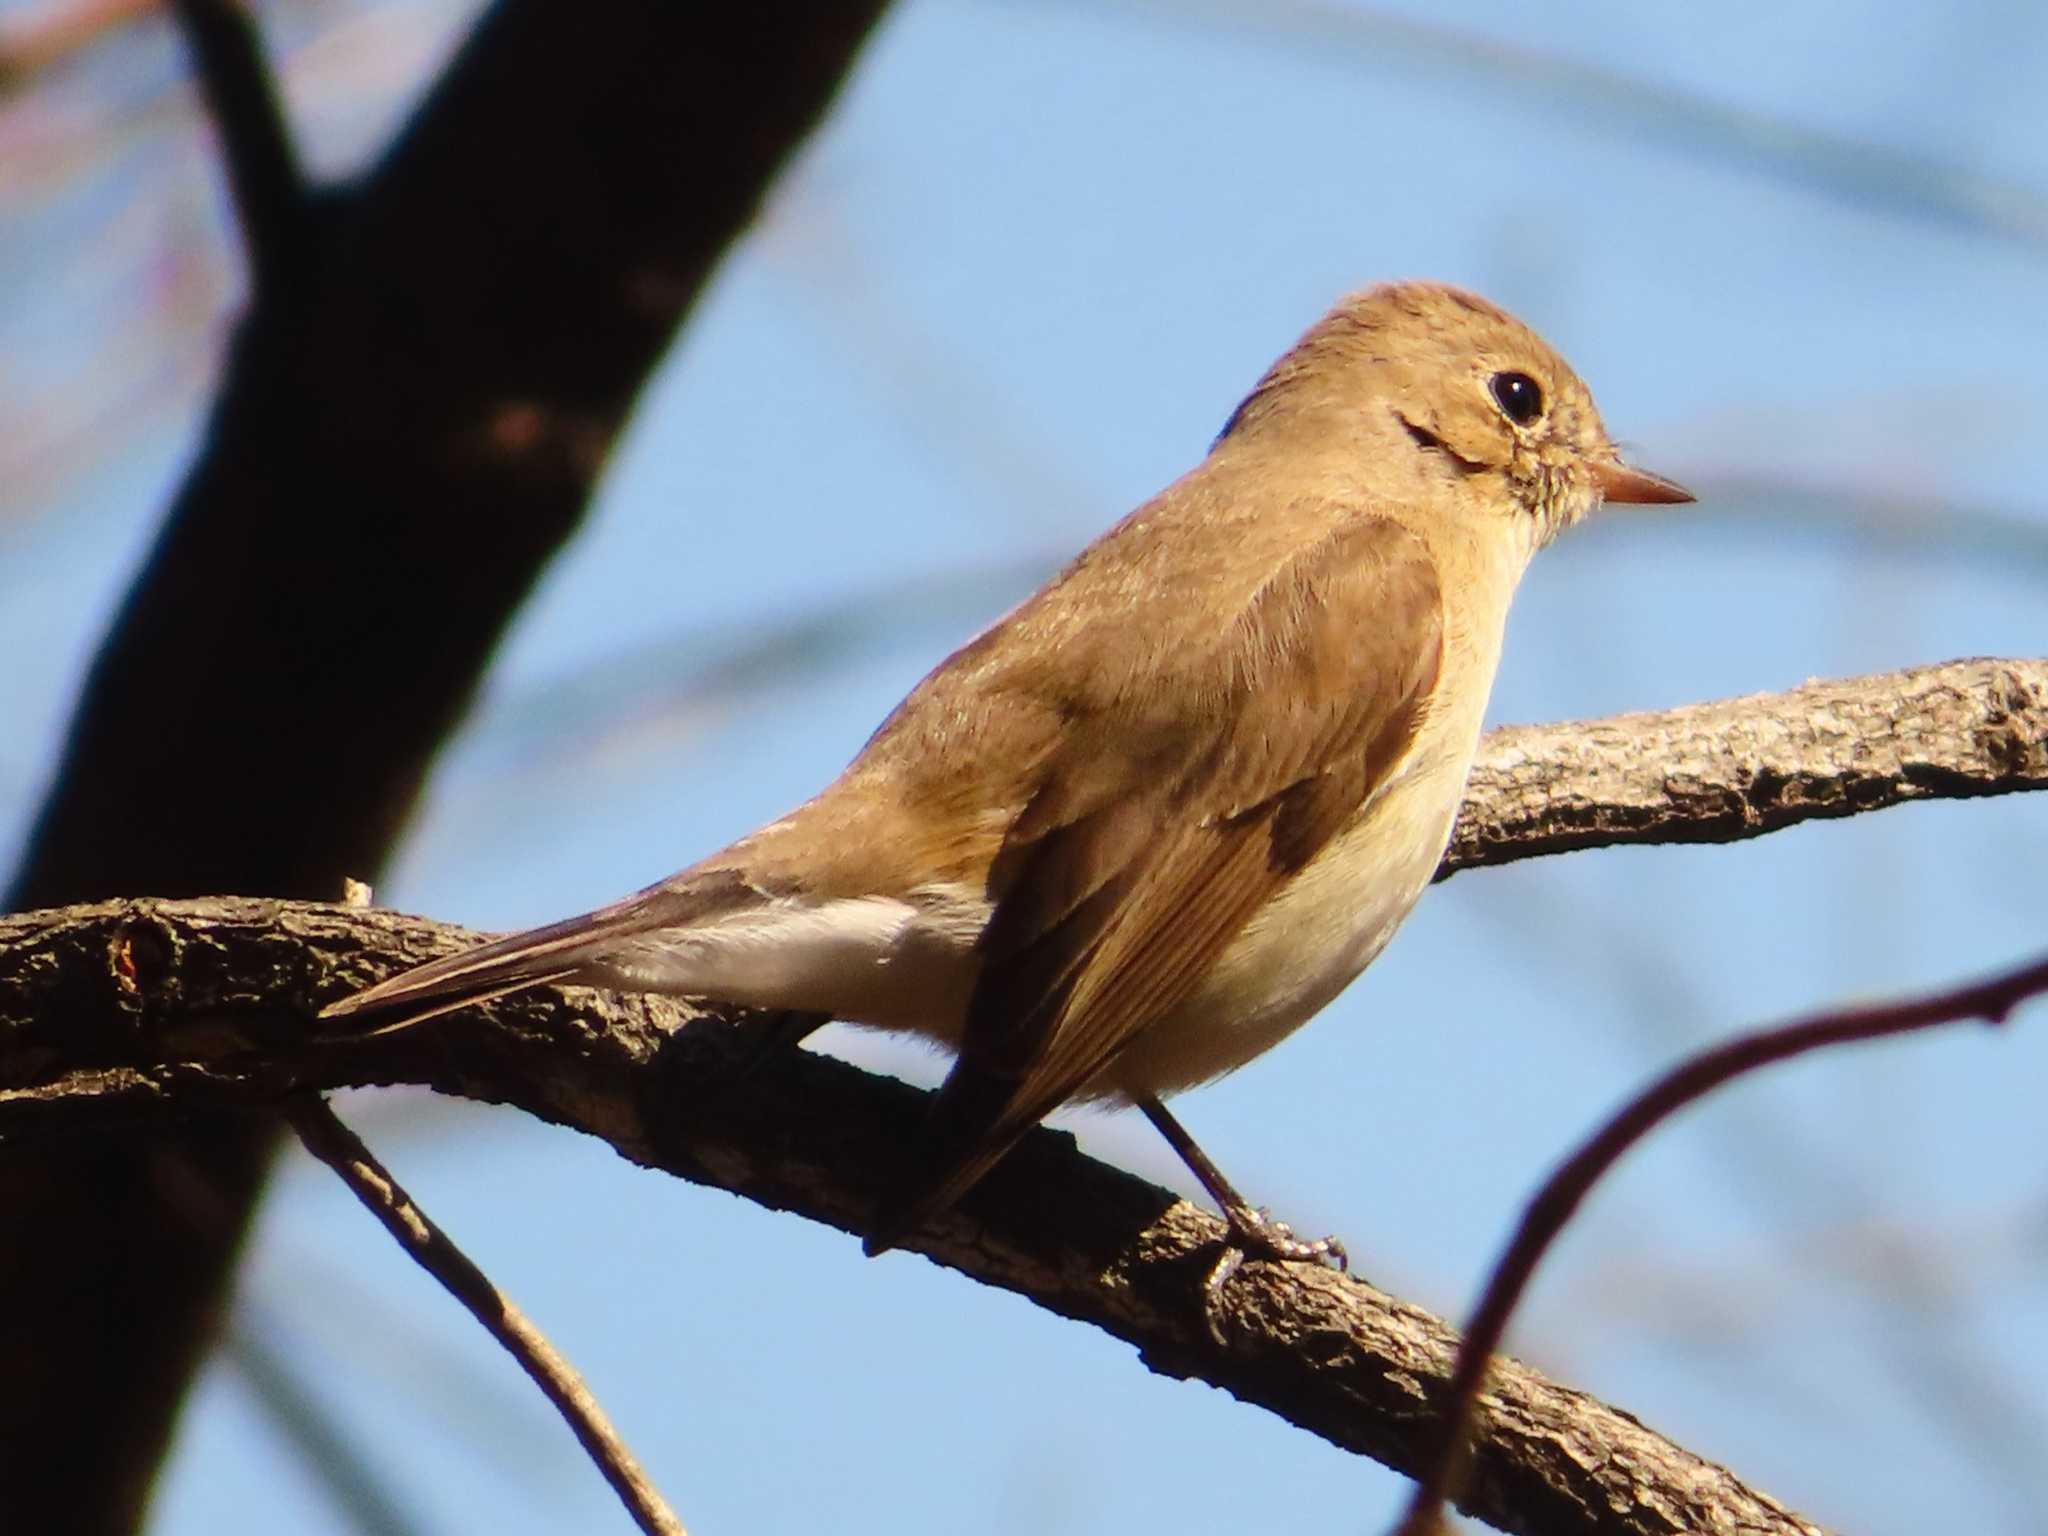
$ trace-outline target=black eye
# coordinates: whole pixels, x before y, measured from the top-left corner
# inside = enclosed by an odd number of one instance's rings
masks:
[[[1527,425],[1542,413],[1544,404],[1542,392],[1536,381],[1526,374],[1518,371],[1505,371],[1492,376],[1489,387],[1495,401],[1511,421],[1518,425]]]

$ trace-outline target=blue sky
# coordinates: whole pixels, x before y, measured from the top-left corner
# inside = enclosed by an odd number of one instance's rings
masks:
[[[1464,282],[1526,317],[1574,361],[1634,458],[1699,490],[1696,508],[1612,515],[1543,555],[1522,591],[1493,705],[1497,721],[1594,717],[1976,654],[2038,654],[2048,568],[2038,347],[2048,315],[2048,149],[2037,106],[2048,27],[2018,4],[1822,4],[1775,8],[952,3],[903,5],[650,386],[585,532],[545,579],[435,778],[381,901],[489,928],[579,911],[675,869],[815,790],[922,671],[1100,529],[1191,464],[1258,371],[1341,291],[1387,276]],[[342,1111],[578,1363],[695,1532],[1260,1530],[1274,1495],[1345,1531],[1384,1525],[1405,1484],[1209,1388],[1151,1377],[1126,1347],[901,1254],[866,1262],[852,1239],[626,1166],[605,1148],[501,1111],[387,1092],[349,1096]],[[1865,1532],[2038,1526],[2048,1345],[2039,1102],[2048,1016],[2004,1032],[1960,1031],[1794,1065],[1685,1117],[1603,1187],[1543,1274],[1513,1346],[1829,1524]],[[1365,1275],[1455,1317],[1537,1178],[1605,1109],[1687,1048],[1793,1010],[1966,976],[2040,947],[2048,806],[2009,800],[1904,809],[1728,848],[1606,851],[1463,876],[1433,892],[1370,974],[1283,1049],[1178,1107],[1232,1178],[1303,1229],[1341,1232]],[[167,34],[145,28],[1,110],[0,189],[20,214],[0,236],[0,389],[52,443],[0,504],[0,645],[51,660],[0,676],[13,736],[0,750],[6,836],[19,839],[82,665],[187,453],[237,285],[216,179]],[[237,1328],[289,1359],[429,1531],[622,1529],[608,1493],[524,1382],[317,1168],[288,1161],[254,1243]],[[344,170],[376,145],[465,17],[461,9],[293,4],[263,13],[315,163]],[[156,1530],[349,1530],[230,1362],[206,1373],[161,1492]],[[1099,1153],[1181,1188],[1179,1169],[1136,1116],[1081,1122]],[[937,1064],[863,1037],[837,1047],[928,1080]]]

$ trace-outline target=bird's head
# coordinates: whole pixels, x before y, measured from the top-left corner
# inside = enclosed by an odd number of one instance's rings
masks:
[[[1562,357],[1520,321],[1483,299],[1445,284],[1410,282],[1378,286],[1343,299],[1272,367],[1227,423],[1217,445],[1269,441],[1286,452],[1304,437],[1353,449],[1370,458],[1384,494],[1425,505],[1504,508],[1531,521],[1534,543],[1541,545],[1604,502],[1656,505],[1691,501],[1691,494],[1671,481],[1627,465],[1610,439],[1588,389]]]

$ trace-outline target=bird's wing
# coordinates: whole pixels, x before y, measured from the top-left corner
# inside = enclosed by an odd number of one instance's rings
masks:
[[[1164,657],[1123,708],[1076,716],[1006,837],[989,876],[992,907],[958,1061],[935,1102],[926,1146],[909,1188],[885,1205],[869,1235],[869,1251],[881,1251],[959,1197],[1030,1126],[1083,1087],[1142,1032],[1181,1002],[1262,904],[1348,822],[1398,767],[1435,690],[1443,646],[1442,600],[1433,564],[1419,536],[1389,518],[1361,515],[1280,567],[1210,647]]]

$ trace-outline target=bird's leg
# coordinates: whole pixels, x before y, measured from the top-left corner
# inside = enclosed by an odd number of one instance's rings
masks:
[[[1137,1104],[1218,1205],[1230,1226],[1232,1240],[1240,1247],[1242,1255],[1288,1262],[1322,1262],[1341,1270],[1349,1263],[1342,1243],[1333,1237],[1310,1242],[1296,1239],[1286,1225],[1273,1219],[1265,1210],[1251,1206],[1156,1096],[1139,1099]]]
[[[1226,1248],[1204,1283],[1205,1300],[1211,1334],[1221,1342],[1216,1303],[1223,1287],[1249,1256],[1284,1262],[1318,1262],[1343,1272],[1349,1265],[1344,1245],[1333,1236],[1310,1242],[1297,1239],[1288,1227],[1245,1199],[1158,1098],[1146,1095],[1135,1102],[1221,1209],[1231,1231]]]

